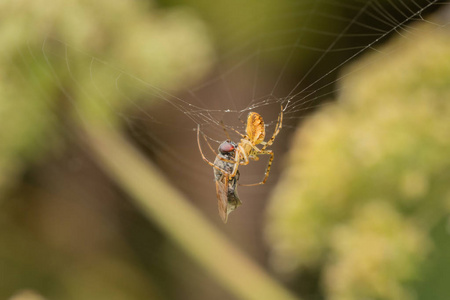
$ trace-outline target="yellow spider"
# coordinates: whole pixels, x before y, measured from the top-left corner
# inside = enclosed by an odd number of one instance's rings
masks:
[[[211,146],[204,135],[203,136],[209,147],[216,156],[216,161],[218,159],[234,165],[231,172],[222,169],[215,163],[210,162],[204,155],[201,148],[199,136],[200,126],[198,124],[197,133],[197,139],[200,152],[204,161],[217,170],[224,174],[228,174],[228,179],[231,180],[237,175],[239,165],[247,165],[250,159],[257,161],[260,155],[270,155],[264,178],[261,182],[252,184],[242,184],[246,186],[264,185],[268,178],[272,162],[274,158],[274,153],[266,148],[272,145],[282,126],[283,116],[283,107],[278,117],[274,133],[270,140],[264,143],[265,133],[265,128],[263,118],[257,112],[251,112],[248,114],[246,128],[246,135],[241,134],[236,130],[232,128],[235,132],[239,134],[242,138],[237,145],[229,139],[220,145],[218,150],[219,154],[216,153]],[[230,154],[234,154],[234,159],[227,159],[231,157]],[[256,146],[260,144],[264,146],[260,149]]]

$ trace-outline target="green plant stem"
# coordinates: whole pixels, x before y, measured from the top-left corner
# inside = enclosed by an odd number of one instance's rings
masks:
[[[269,275],[259,266],[232,245],[230,241],[208,221],[204,218],[200,212],[194,207],[166,181],[164,175],[115,130],[98,125],[99,123],[83,124],[85,135],[100,167],[126,192],[134,199],[135,203],[145,215],[161,228],[171,239],[208,272],[222,285],[239,299],[252,299],[289,300],[298,299]]]

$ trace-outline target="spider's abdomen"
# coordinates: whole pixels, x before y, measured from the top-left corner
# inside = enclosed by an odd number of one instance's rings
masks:
[[[264,141],[265,135],[265,130],[263,118],[258,113],[254,112],[250,112],[248,115],[246,132],[249,139],[254,145],[258,144]]]

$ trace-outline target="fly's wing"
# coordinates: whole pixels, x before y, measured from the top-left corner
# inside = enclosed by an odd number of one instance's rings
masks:
[[[233,211],[242,204],[237,193],[237,183],[239,179],[240,174],[238,170],[234,177],[230,179],[229,176],[236,164],[221,160],[220,157],[230,160],[235,158],[230,154],[225,154],[217,157],[214,163],[219,169],[214,168],[214,176],[216,187],[216,193],[218,201],[218,206],[219,214],[225,224],[227,221],[228,215]],[[222,172],[222,170],[226,172]]]
[[[248,137],[255,145],[260,143],[264,141],[265,135],[265,130],[263,118],[258,113],[254,112],[250,112],[248,115],[247,119],[247,123],[246,132]]]
[[[228,222],[227,221],[228,214],[227,210],[228,206],[228,176],[223,176],[223,175],[219,177],[221,178],[216,178],[215,182],[216,186],[216,193],[218,201],[218,206],[219,214],[224,223]]]

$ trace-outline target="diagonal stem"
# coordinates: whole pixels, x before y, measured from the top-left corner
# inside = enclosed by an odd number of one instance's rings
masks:
[[[220,283],[239,299],[259,300],[263,299],[292,300],[298,299],[271,277],[262,268],[236,248],[225,236],[203,217],[201,213],[168,183],[156,167],[144,157],[113,128],[104,126],[97,122],[81,123],[83,131],[83,136],[87,141],[98,164],[124,191],[130,195],[142,212],[166,233],[168,237],[200,265]]]

